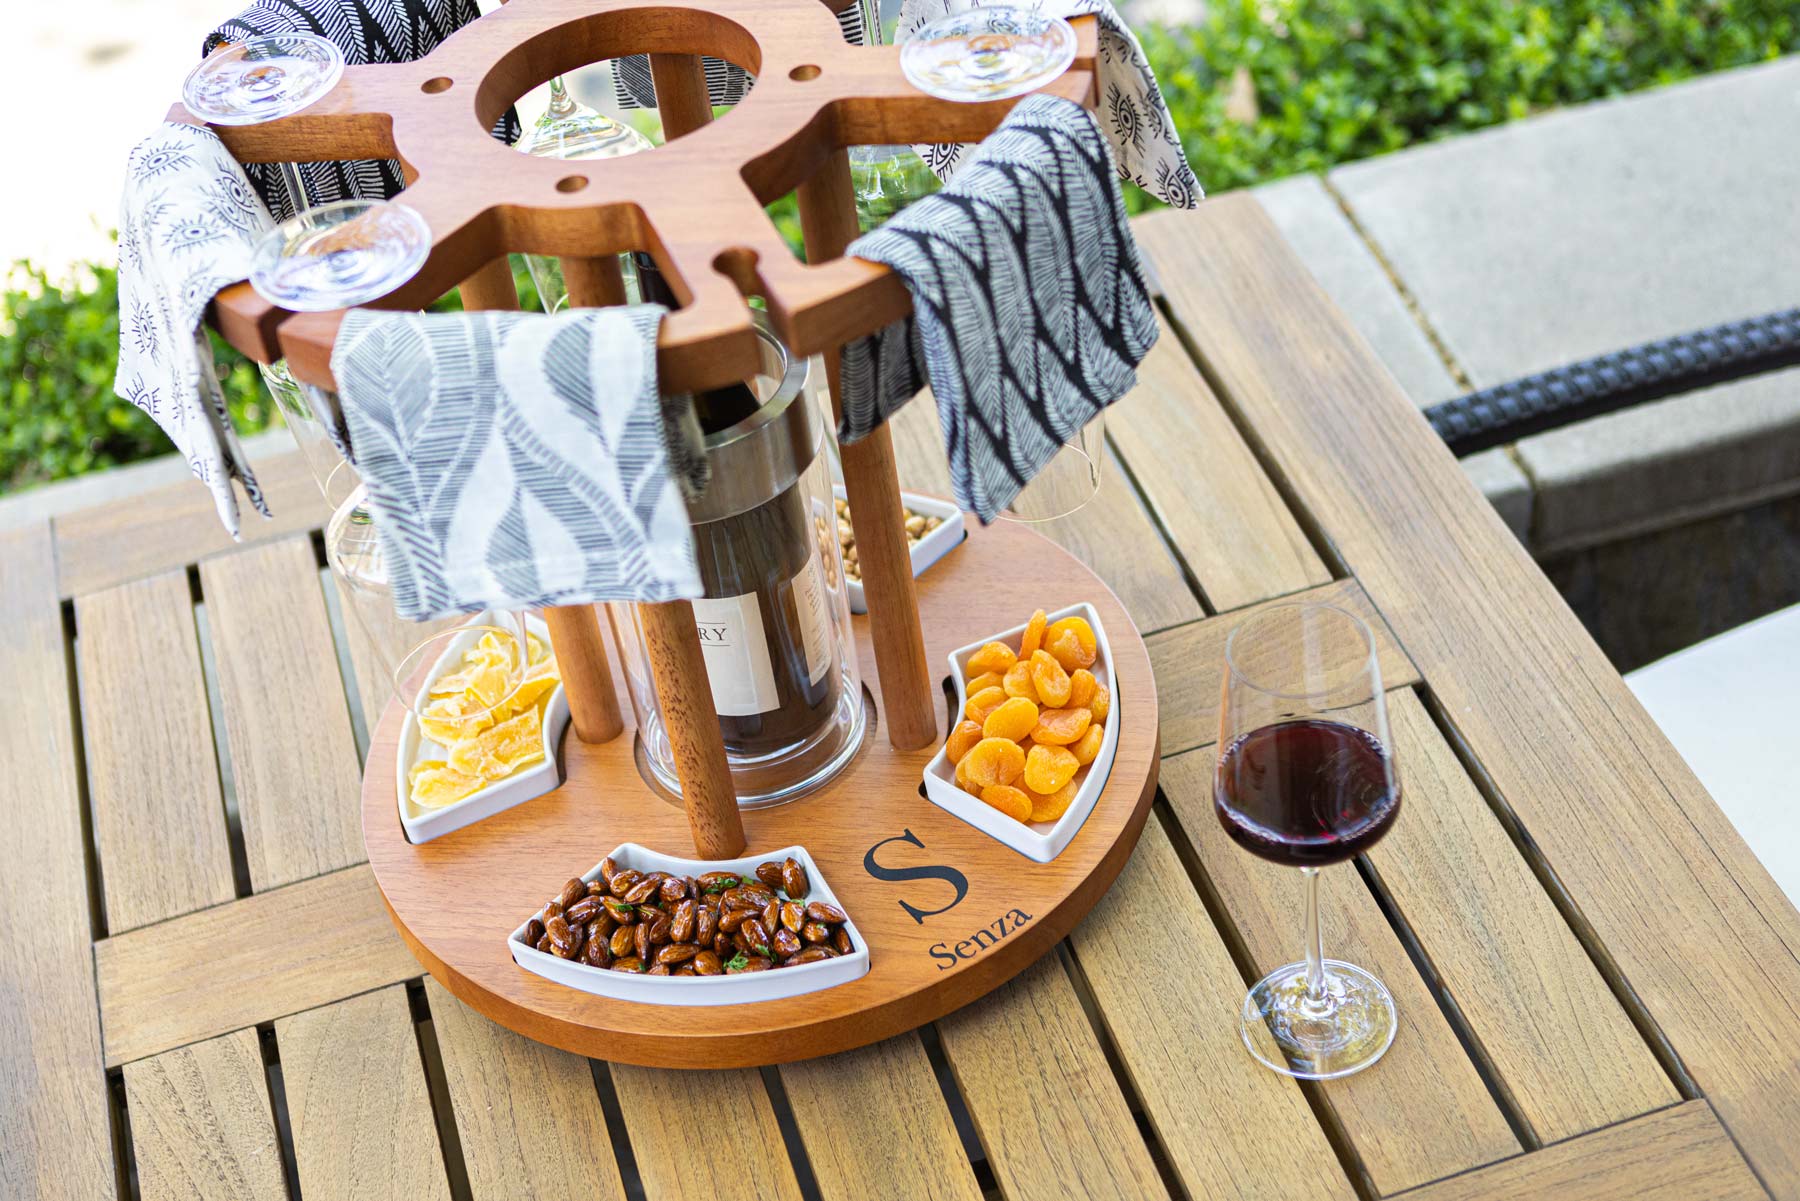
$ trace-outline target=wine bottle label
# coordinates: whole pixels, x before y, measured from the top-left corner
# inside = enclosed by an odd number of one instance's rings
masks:
[[[755,592],[728,598],[702,598],[691,601],[717,714],[724,716],[752,716],[778,708],[778,696],[768,642]]]
[[[810,682],[816,685],[831,667],[833,644],[823,571],[819,553],[815,550],[793,582],[793,594],[799,621]]]

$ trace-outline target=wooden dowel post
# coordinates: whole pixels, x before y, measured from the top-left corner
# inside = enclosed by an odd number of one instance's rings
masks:
[[[658,699],[681,787],[685,811],[699,857],[724,860],[741,855],[747,844],[691,603],[683,601],[638,605],[637,610]]]
[[[898,750],[915,750],[936,740],[938,732],[933,686],[925,649],[890,430],[882,424],[864,439],[841,448],[846,495],[850,507],[878,667],[883,708],[889,741]],[[797,192],[807,258],[818,263],[839,256],[860,231],[846,150],[839,149]],[[841,410],[839,353],[834,348],[823,355],[834,412]]]
[[[690,602],[636,605],[660,710],[667,731],[692,835],[699,856],[714,859],[735,857],[743,851],[746,841],[718,718],[713,706],[704,656]],[[618,256],[561,259],[571,304],[577,307],[615,306],[626,301]]]
[[[665,141],[671,141],[703,126],[712,120],[712,109],[702,61],[699,56],[679,54],[653,54],[649,56],[658,109],[662,123]]]
[[[604,743],[617,737],[625,729],[596,608],[588,604],[550,607],[542,611],[557,659],[577,736],[583,742]],[[508,258],[502,256],[491,261],[462,283],[460,290],[465,310],[518,310],[519,301]]]

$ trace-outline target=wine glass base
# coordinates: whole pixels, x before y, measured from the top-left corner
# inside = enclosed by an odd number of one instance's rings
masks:
[[[1364,969],[1342,961],[1325,959],[1323,1001],[1315,1005],[1307,999],[1305,963],[1291,963],[1275,969],[1250,989],[1243,1003],[1241,1033],[1249,1053],[1275,1072],[1301,1079],[1320,1080],[1342,1078],[1375,1064],[1391,1045],[1398,1027],[1394,999],[1381,981]]]

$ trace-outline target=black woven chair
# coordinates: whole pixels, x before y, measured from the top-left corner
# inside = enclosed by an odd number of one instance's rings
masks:
[[[1800,365],[1800,309],[1790,309],[1648,343],[1584,360],[1442,402],[1424,411],[1429,422],[1458,458],[1535,434],[1634,405],[1786,367]]]

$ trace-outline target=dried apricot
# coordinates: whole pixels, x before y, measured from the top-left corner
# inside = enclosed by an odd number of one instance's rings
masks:
[[[1078,763],[1084,766],[1090,764],[1097,756],[1104,738],[1104,727],[1097,722],[1089,725],[1087,731],[1075,742],[1068,747],[1074,755]]]
[[[995,785],[983,789],[980,795],[984,802],[1017,821],[1024,822],[1030,819],[1034,809],[1034,802],[1023,790],[1007,785]]]
[[[1098,685],[1096,677],[1085,668],[1080,668],[1070,673],[1071,683],[1071,694],[1068,707],[1089,707]]]
[[[1028,732],[1036,744],[1066,746],[1078,741],[1091,726],[1092,718],[1091,712],[1085,708],[1063,708],[1059,709],[1045,709],[1038,713],[1034,728]]]
[[[957,766],[964,770],[968,780],[984,788],[998,784],[1009,784],[1020,777],[1026,766],[1026,752],[1017,742],[1004,738],[986,737],[974,746]],[[1074,758],[1070,755],[1071,772]]]
[[[1006,700],[988,716],[982,728],[982,735],[987,738],[1003,738],[1017,741],[1031,735],[1039,720],[1038,707],[1031,701],[1016,696]]]
[[[1065,669],[1070,671],[1091,666],[1097,657],[1097,642],[1093,629],[1083,617],[1071,616],[1051,624],[1044,634],[1044,646],[1055,656]]]
[[[971,675],[991,671],[1002,674],[1012,667],[1017,658],[1013,651],[1002,642],[988,642],[971,655],[966,665],[966,669]]]
[[[1111,695],[1109,689],[1103,686],[1098,686],[1090,706],[1093,715],[1093,719],[1096,724],[1104,724],[1110,712]]]
[[[1032,671],[1032,680],[1041,704],[1050,707],[1061,707],[1069,703],[1071,692],[1071,681],[1060,663],[1047,652],[1041,650],[1034,653],[1031,659]]]
[[[969,759],[966,754],[956,765],[954,779],[958,788],[974,796],[979,796],[982,787],[970,779],[967,773]]]
[[[1003,676],[997,672],[990,671],[971,677],[964,686],[966,694],[973,695],[991,687],[1001,687],[1003,682]]]
[[[1078,792],[1078,783],[1072,778],[1059,789],[1048,795],[1028,791],[1027,795],[1031,805],[1030,820],[1034,822],[1052,822],[1060,818],[1067,810]]]
[[[946,743],[946,752],[952,763],[959,762],[966,754],[982,737],[982,726],[974,721],[966,720],[959,723],[952,731]]]
[[[1021,659],[1003,676],[1002,687],[1009,697],[1021,697],[1031,701],[1035,704],[1038,700],[1037,692],[1031,678],[1032,666],[1028,659]]]
[[[1040,649],[1047,622],[1047,613],[1040,608],[1033,613],[1022,635],[1021,647],[1018,658],[1022,660],[1029,660],[1036,651]]]
[[[965,707],[965,715],[970,721],[983,722],[990,713],[1008,698],[1002,689],[997,687],[990,687],[970,695]]]
[[[1034,792],[1047,796],[1055,793],[1072,780],[1080,765],[1073,753],[1063,746],[1034,745],[1025,759],[1023,773],[1027,787]],[[971,766],[970,779],[980,779]]]

